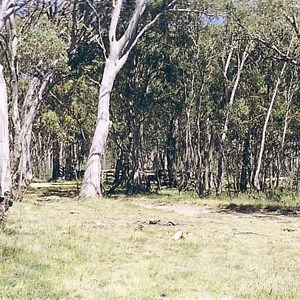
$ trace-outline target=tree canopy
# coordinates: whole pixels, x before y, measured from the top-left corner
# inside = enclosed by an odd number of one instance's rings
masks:
[[[52,180],[65,179],[80,179],[85,172],[83,186],[97,184],[96,193],[123,191],[130,192],[149,191],[155,181],[160,189],[164,185],[182,190],[194,189],[201,198],[212,193],[240,193],[257,191],[283,193],[287,191],[298,191],[300,171],[299,156],[299,42],[299,2],[294,0],[230,1],[223,0],[205,1],[91,1],[1,1],[0,11],[1,47],[1,63],[4,67],[4,76],[7,88],[13,198],[20,198],[33,177]],[[101,175],[107,169],[113,169],[114,177],[109,186],[104,185]],[[100,168],[91,170],[91,159],[97,156]],[[105,128],[103,140],[94,139]],[[95,195],[83,191],[82,196]],[[94,173],[99,175],[91,182]]]

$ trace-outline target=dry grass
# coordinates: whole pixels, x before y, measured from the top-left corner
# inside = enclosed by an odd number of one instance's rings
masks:
[[[71,186],[55,187],[49,190],[41,187],[27,196],[24,202],[16,204],[10,211],[0,233],[0,299],[162,299],[300,299],[300,230],[299,217],[258,211],[254,213],[241,213],[219,210],[213,199],[210,205],[203,206],[182,204],[183,196],[179,200],[176,195],[126,198],[122,197],[107,199],[103,201],[89,200],[82,202],[75,201]],[[184,239],[177,241],[171,239],[176,230],[184,230]],[[174,198],[174,202],[166,201],[169,196]],[[189,202],[198,202],[194,198]],[[177,226],[171,226],[170,221]]]

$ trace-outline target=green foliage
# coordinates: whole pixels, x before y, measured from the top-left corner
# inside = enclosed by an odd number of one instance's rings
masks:
[[[64,133],[61,127],[58,114],[54,111],[53,110],[49,110],[41,115],[41,129],[44,127],[48,132],[49,133],[54,136],[64,136]]]
[[[68,58],[67,55],[67,43],[62,39],[54,26],[47,18],[43,17],[33,24],[21,41],[18,54],[22,72],[26,74],[39,74],[48,69],[55,67],[59,69],[66,70]]]

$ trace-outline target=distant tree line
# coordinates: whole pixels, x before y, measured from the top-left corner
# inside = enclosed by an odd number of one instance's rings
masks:
[[[299,36],[299,1],[228,1],[224,0],[204,1],[120,1],[87,1],[83,0],[65,1],[19,1],[7,0],[0,3],[1,57],[4,75],[0,79],[1,110],[0,131],[0,154],[3,159],[0,165],[0,187],[3,210],[13,200],[21,199],[33,178],[52,179],[77,179],[84,176],[80,196],[103,196],[102,175],[104,169],[115,169],[114,183],[107,190],[114,192],[119,189],[128,192],[141,192],[149,189],[149,180],[160,181],[179,190],[194,189],[201,198],[210,194],[255,192],[281,189],[298,191],[300,171],[299,158]]]

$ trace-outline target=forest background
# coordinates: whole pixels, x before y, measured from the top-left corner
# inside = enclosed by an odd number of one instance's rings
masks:
[[[299,35],[299,1],[112,1],[79,1],[1,1],[0,14],[2,75],[0,79],[1,105],[0,181],[2,210],[6,210],[13,201],[20,200],[33,179],[52,180],[79,180],[84,173],[80,197],[102,197],[103,193],[114,193],[119,190],[131,193],[150,191],[154,180],[158,191],[162,185],[181,190],[192,189],[200,196],[247,193],[254,195],[259,192],[278,199],[287,194],[296,195],[299,187]],[[104,169],[114,169],[113,183],[109,187],[102,185]]]

